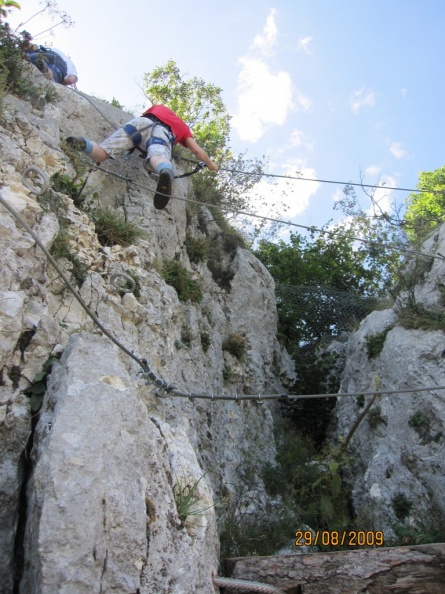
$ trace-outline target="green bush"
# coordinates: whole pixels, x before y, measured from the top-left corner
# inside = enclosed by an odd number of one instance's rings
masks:
[[[413,510],[412,517],[412,521],[406,522],[399,520],[393,523],[392,527],[395,537],[388,542],[388,546],[402,546],[417,545],[433,543],[441,543],[445,542],[445,516],[438,506],[433,502],[427,512],[417,510]]]
[[[69,233],[66,224],[63,219],[59,219],[59,232],[54,241],[51,247],[50,254],[56,259],[64,258],[70,262],[72,266],[71,271],[72,278],[77,286],[81,287],[87,275],[87,267],[77,256],[73,254],[69,245]]]
[[[160,272],[166,283],[167,283],[174,287],[181,301],[190,301],[198,303],[202,300],[203,296],[201,288],[197,280],[193,279],[187,269],[178,262],[173,260],[164,260],[160,268]]]
[[[24,49],[26,42],[27,32],[23,31],[17,35],[11,31],[9,24],[0,20],[0,110],[1,110],[3,98],[8,93],[14,94],[24,99],[30,100],[33,104],[39,101],[43,98],[45,102],[55,102],[58,98],[58,94],[52,85],[36,85],[32,83],[29,77],[31,66],[25,59]]]

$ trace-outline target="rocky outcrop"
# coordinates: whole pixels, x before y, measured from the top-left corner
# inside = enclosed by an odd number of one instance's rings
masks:
[[[66,194],[55,191],[36,197],[26,189],[21,175],[30,164],[52,175],[59,171],[75,180],[81,164],[64,152],[61,138],[78,133],[100,140],[131,116],[92,98],[86,99],[69,89],[46,82],[37,71],[32,76],[59,96],[54,104],[42,99],[34,105],[11,96],[5,98],[0,129],[2,198],[18,211],[49,250],[53,247],[62,221],[71,257],[58,260],[89,308],[129,350],[147,359],[154,372],[185,392],[215,393],[215,402],[161,395],[141,378],[139,366],[101,334],[28,233],[4,207],[0,206],[0,240],[2,259],[0,274],[0,493],[0,591],[30,593],[80,592],[213,593],[211,574],[218,570],[217,513],[221,498],[242,482],[246,464],[253,473],[274,456],[273,418],[268,403],[217,401],[218,394],[282,392],[283,382],[294,374],[290,360],[277,343],[274,284],[266,269],[246,250],[234,247],[215,258],[211,270],[205,261],[192,263],[185,247],[186,234],[221,246],[222,233],[207,210],[187,207],[184,200],[191,192],[188,180],[175,181],[174,198],[163,212],[153,208],[152,198],[155,182],[146,175],[138,158],[107,163],[107,169],[124,175],[125,181],[95,170],[89,173],[84,195],[95,204],[111,207],[146,230],[144,237],[129,247],[100,245],[92,220]],[[158,271],[163,260],[178,261],[199,284],[203,295],[201,302],[182,301]],[[139,294],[123,293],[111,283],[115,272],[130,274],[138,281]],[[231,333],[242,339],[246,354],[239,359],[224,346]],[[42,384],[48,386],[40,413],[31,412],[29,395],[39,399]],[[192,488],[197,500],[191,508],[181,511],[180,498]],[[257,480],[255,498],[259,505],[267,499],[262,483]],[[223,266],[225,286],[218,284],[214,266]]]
[[[407,390],[402,394],[380,395],[351,441],[352,470],[347,478],[353,487],[353,501],[355,510],[365,527],[384,530],[388,538],[394,535],[394,525],[417,529],[425,536],[437,527],[438,519],[445,517],[445,464],[443,455],[445,439],[445,390],[418,391],[424,388],[445,385],[445,342],[444,331],[428,325],[428,316],[439,320],[444,310],[441,290],[445,273],[445,261],[438,257],[432,261],[421,260],[421,272],[411,288],[400,295],[394,308],[375,312],[368,316],[348,341],[346,366],[342,378],[341,391],[350,393],[371,392],[379,386],[383,390]],[[367,399],[352,397],[337,399],[337,435],[345,436],[365,404]],[[439,256],[445,252],[445,225],[421,248],[423,252]],[[413,319],[402,327],[399,317],[407,312]],[[381,347],[376,350],[370,349],[370,341],[378,337]],[[412,275],[415,263],[408,265],[407,274]],[[419,312],[424,318],[423,322],[416,322]]]

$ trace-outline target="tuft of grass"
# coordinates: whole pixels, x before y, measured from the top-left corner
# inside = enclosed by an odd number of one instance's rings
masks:
[[[178,516],[181,523],[180,528],[184,527],[187,518],[191,516],[199,516],[212,507],[213,506],[199,507],[201,500],[198,491],[198,485],[205,475],[204,473],[199,479],[191,483],[184,477],[179,478],[176,483],[173,490]]]
[[[208,244],[206,239],[200,238],[196,238],[190,235],[187,235],[185,243],[186,250],[189,257],[190,261],[194,263],[198,263],[203,262],[207,258],[208,248]]]
[[[124,247],[134,244],[137,240],[145,235],[145,231],[133,221],[127,221],[123,215],[108,207],[97,207],[90,210],[90,215],[95,225],[98,239],[102,246],[107,246],[111,247],[115,245],[120,245]]]
[[[72,266],[71,273],[74,280],[77,286],[81,287],[87,275],[87,267],[83,262],[72,253],[69,244],[69,234],[66,225],[63,220],[59,220],[59,226],[60,224],[59,232],[54,241],[50,251],[51,255],[56,259],[60,259],[64,258],[70,262]]]
[[[246,351],[249,345],[248,340],[244,336],[235,333],[231,333],[222,343],[222,349],[228,352],[241,361],[244,359]]]
[[[385,343],[386,337],[391,328],[389,328],[381,332],[371,336],[367,336],[365,340],[367,353],[369,359],[377,357],[382,351]]]
[[[164,260],[160,268],[160,272],[166,283],[167,283],[174,287],[181,301],[189,301],[200,303],[203,297],[202,291],[198,281],[192,278],[188,270],[178,262],[173,260]]]
[[[423,307],[417,305],[415,308],[407,307],[401,309],[398,313],[399,324],[406,329],[417,329],[435,331],[440,330],[445,332],[445,312],[437,311],[430,311]]]

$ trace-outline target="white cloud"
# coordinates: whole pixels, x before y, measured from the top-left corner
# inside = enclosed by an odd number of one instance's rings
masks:
[[[374,106],[376,102],[376,98],[375,94],[372,90],[363,88],[353,93],[350,99],[350,103],[352,111],[356,113],[363,107],[368,107],[370,108]]]
[[[278,31],[275,21],[276,9],[272,9],[267,18],[265,26],[262,33],[257,35],[254,39],[252,46],[252,48],[256,48],[260,50],[263,54],[270,54],[277,41]]]
[[[289,110],[293,107],[292,92],[292,83],[290,75],[282,70],[274,74],[263,61],[248,57],[242,57],[240,61],[242,69],[238,79],[238,113],[232,117],[232,125],[237,131],[241,139],[253,142],[257,141],[264,133],[266,124],[284,125]],[[305,101],[303,97],[297,101],[303,110],[305,107]]]
[[[313,41],[313,37],[309,36],[306,37],[302,38],[301,38],[298,43],[298,50],[303,50],[306,54],[311,54],[312,52],[309,46],[312,41]]]
[[[398,159],[402,159],[406,157],[407,157],[408,153],[406,149],[404,149],[401,142],[392,142],[390,145],[389,149],[392,155]]]
[[[282,175],[296,177],[300,176],[305,179],[300,181],[295,179],[277,178],[273,179],[273,183],[267,178],[263,178],[261,182],[256,185],[251,192],[251,198],[255,207],[255,212],[262,216],[269,216],[286,220],[291,220],[305,212],[308,208],[310,204],[311,198],[315,195],[321,184],[310,179],[316,179],[316,173],[315,169],[307,166],[304,160],[301,159],[291,158],[282,165]],[[281,212],[276,212],[278,207]]]
[[[300,130],[296,129],[291,132],[289,140],[289,147],[292,148],[297,148],[302,146],[304,142],[305,136],[305,134]]]
[[[287,142],[282,145],[278,150],[278,154],[286,153],[290,150],[293,151],[296,149],[303,149],[309,151],[314,151],[314,143],[307,136],[304,132],[298,129],[294,129],[289,134]]]
[[[276,9],[271,10],[262,33],[256,36],[248,54],[240,58],[241,70],[238,77],[237,92],[237,110],[232,119],[232,126],[242,140],[256,142],[263,136],[269,125],[275,125],[282,126],[286,121],[289,111],[293,109],[307,111],[311,105],[311,101],[299,91],[294,89],[290,74],[283,70],[274,70],[267,61],[267,57],[276,45],[279,37],[275,21]]]

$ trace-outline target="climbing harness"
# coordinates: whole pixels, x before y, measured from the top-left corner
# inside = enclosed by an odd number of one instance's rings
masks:
[[[134,146],[129,152],[130,155],[137,149],[140,153],[141,158],[146,158],[146,151],[139,146],[142,140],[140,133],[148,128],[156,125],[160,125],[166,128],[170,133],[174,140],[174,136],[170,127],[155,116],[151,114],[141,116],[151,120],[151,123],[146,127],[144,127],[139,130],[131,124],[124,124],[123,129],[133,142]],[[86,99],[93,107],[108,123],[114,130],[118,129],[102,112],[90,99],[88,96],[71,86],[71,90]],[[197,173],[206,166],[204,162],[189,161],[196,164],[195,168],[193,170],[180,175],[175,175],[174,178],[177,179],[188,177]],[[146,170],[149,175],[157,175],[156,173]],[[182,160],[187,161],[189,160],[179,157]],[[123,175],[120,179],[126,179]],[[172,143],[172,154],[173,152],[173,141]]]

